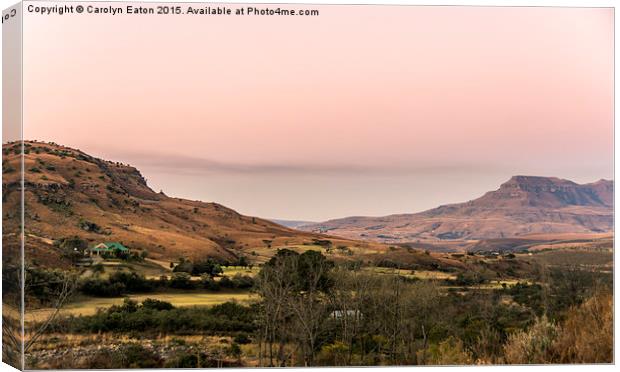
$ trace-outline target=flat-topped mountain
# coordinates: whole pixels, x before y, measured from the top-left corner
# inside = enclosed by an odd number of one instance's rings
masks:
[[[613,228],[613,181],[603,180],[586,184],[580,184],[567,180],[552,177],[514,176],[495,191],[491,191],[476,199],[463,203],[446,205],[419,213],[393,215],[382,217],[348,217],[300,227],[307,231],[323,232],[342,237],[390,242],[439,241],[493,239],[524,236],[531,234],[566,233],[588,233],[611,232]]]
[[[613,202],[613,181],[602,180],[592,183],[580,185],[571,181],[552,177],[520,176],[515,176],[501,185],[498,190],[489,192],[480,198],[469,202],[478,207],[509,208],[537,207],[542,208],[561,208],[569,206],[580,206],[611,207]]]

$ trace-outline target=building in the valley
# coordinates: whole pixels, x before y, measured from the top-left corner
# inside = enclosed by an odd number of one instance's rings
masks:
[[[126,247],[122,244],[118,242],[106,242],[104,243],[100,243],[89,249],[90,254],[99,256],[106,253],[111,254],[115,254],[116,252],[127,253],[131,251]]]

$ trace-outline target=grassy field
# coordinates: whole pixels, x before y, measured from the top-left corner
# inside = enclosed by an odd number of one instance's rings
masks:
[[[62,314],[83,315],[90,315],[95,314],[98,308],[105,308],[115,305],[122,304],[126,297],[139,302],[147,298],[152,298],[169,302],[175,306],[179,307],[188,306],[211,306],[223,303],[229,301],[249,302],[255,296],[248,291],[235,291],[207,292],[198,293],[193,291],[182,292],[156,293],[130,295],[123,297],[116,297],[106,298],[81,296],[65,306],[61,311]],[[52,309],[37,309],[26,313],[26,321],[39,320],[44,319],[51,313]]]
[[[417,270],[409,270],[401,269],[399,270],[390,268],[378,267],[370,267],[364,269],[370,272],[382,274],[390,274],[397,273],[402,276],[410,278],[415,278],[425,280],[436,280],[455,279],[456,275],[449,273],[439,271]]]
[[[98,274],[99,277],[105,279],[115,272],[123,271],[126,272],[135,272],[144,276],[149,279],[157,279],[163,275],[170,277],[172,270],[163,266],[167,263],[166,262],[148,259],[142,262],[129,262],[112,259],[108,259],[100,263],[103,268],[103,273]],[[223,267],[223,276],[232,277],[236,275],[236,274],[254,276],[260,271],[260,267],[254,265],[251,269],[246,267],[236,266]],[[91,276],[92,272],[86,271],[85,276]],[[193,277],[194,280],[199,280],[199,277]]]
[[[572,249],[558,249],[556,250],[552,250],[540,251],[533,254],[530,258],[543,264],[554,266],[569,266],[602,267],[613,266],[613,253],[611,249],[592,249],[588,250]]]
[[[246,267],[236,266],[230,266],[226,267],[223,267],[223,276],[232,277],[236,275],[236,274],[252,276],[253,278],[260,271],[260,267],[255,266],[250,269]]]
[[[130,262],[114,259],[107,259],[109,260],[104,260],[99,263],[103,268],[103,273],[97,274],[102,278],[107,278],[112,274],[119,271],[130,272],[136,272],[148,278],[158,278],[162,275],[170,275],[171,270],[164,268],[157,262],[148,259],[142,262]],[[88,269],[83,275],[87,277],[93,275],[92,270]]]

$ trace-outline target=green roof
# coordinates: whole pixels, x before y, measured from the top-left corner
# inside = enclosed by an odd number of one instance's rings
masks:
[[[99,248],[95,247],[91,249],[94,251],[106,251],[119,250],[124,252],[128,252],[130,250],[119,242],[105,242],[107,243],[102,243],[107,247],[105,248]]]
[[[118,242],[109,242],[104,244],[111,249],[117,249],[123,251],[129,251],[129,249],[125,247],[125,246]]]

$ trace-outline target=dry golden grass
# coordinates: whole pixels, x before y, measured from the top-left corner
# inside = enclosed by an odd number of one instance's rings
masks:
[[[238,301],[244,303],[249,302],[256,297],[249,292],[243,291],[223,291],[219,292],[200,293],[192,292],[158,293],[131,295],[124,297],[101,298],[91,297],[82,297],[68,304],[61,310],[61,314],[82,315],[90,315],[95,314],[98,308],[105,308],[115,305],[122,304],[126,297],[139,302],[147,298],[152,298],[169,302],[178,307],[189,306],[211,306],[223,303],[229,301]],[[54,309],[48,308],[26,311],[26,321],[39,321],[48,317]]]
[[[424,280],[436,280],[455,279],[456,275],[455,274],[437,271],[419,270],[396,269],[380,267],[368,267],[363,269],[373,273],[384,274],[397,274],[405,277],[412,278],[416,278]]]
[[[170,275],[172,270],[167,269],[152,261],[136,262],[132,262],[117,260],[105,260],[100,263],[102,264],[104,271],[98,274],[101,278],[107,278],[112,274],[119,271],[130,272],[135,272],[149,278],[158,278],[163,275]],[[87,269],[85,275],[87,276],[91,274]]]
[[[255,266],[250,269],[246,267],[234,266],[230,266],[226,267],[223,267],[223,275],[228,277],[232,277],[238,274],[243,275],[245,275],[253,277],[259,273],[260,269],[260,267]]]
[[[102,241],[119,241],[131,249],[148,251],[150,257],[162,261],[177,260],[181,257],[199,259],[209,256],[225,259],[235,259],[240,253],[252,260],[251,251],[267,246],[266,241],[270,241],[271,248],[260,260],[273,256],[276,247],[309,243],[316,238],[324,238],[320,235],[289,229],[266,220],[242,215],[222,205],[169,197],[151,190],[138,170],[130,166],[93,158],[75,149],[53,144],[38,142],[25,142],[30,151],[24,157],[27,171],[25,176],[29,184],[36,185],[26,189],[25,198],[31,215],[38,215],[36,220],[28,221],[29,233],[35,233],[36,238],[30,237],[31,242],[43,250],[52,251],[51,242],[62,237],[77,235],[87,240],[92,245]],[[59,196],[62,202],[46,203],[41,201],[51,186],[61,186],[69,192]],[[79,220],[86,220],[100,226],[106,232],[105,236],[79,228]],[[17,169],[22,157],[12,152],[4,158],[7,165]],[[20,201],[12,195],[15,189],[6,194],[7,208]],[[51,262],[52,257],[36,257],[42,265]],[[10,220],[6,226],[15,225],[19,222]],[[9,176],[19,174],[13,171]]]

